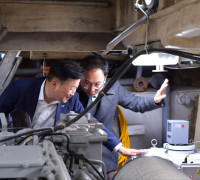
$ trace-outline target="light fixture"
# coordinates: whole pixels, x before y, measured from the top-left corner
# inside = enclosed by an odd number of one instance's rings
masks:
[[[0,51],[0,60],[4,58],[5,54],[6,53],[1,53]]]
[[[158,0],[143,0],[144,7],[147,9],[156,9],[158,5]]]
[[[155,72],[164,72],[167,70],[164,70],[164,65],[176,65],[179,61],[179,56],[177,56],[165,53],[159,52],[153,52],[155,53],[145,54],[141,55],[136,58],[132,63],[135,66],[156,66],[156,69],[152,71]]]

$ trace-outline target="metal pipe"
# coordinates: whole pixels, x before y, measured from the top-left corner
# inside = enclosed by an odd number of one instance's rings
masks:
[[[0,113],[0,117],[1,127],[1,131],[3,132],[7,132],[7,121],[4,113]]]
[[[120,42],[133,32],[136,28],[138,26],[146,21],[148,17],[147,16],[143,16],[143,17],[138,20],[139,21],[134,22],[131,26],[126,29],[111,41],[107,44],[106,48],[107,49],[100,54],[103,56],[107,55],[110,50],[111,50]],[[147,11],[146,14],[149,15],[151,14],[151,11]]]
[[[32,68],[28,69],[18,69],[15,74],[16,75],[22,75],[33,74],[37,74],[42,73],[41,69],[37,69]]]
[[[133,78],[127,78],[125,79],[120,79],[118,80],[121,85],[124,86],[129,85],[133,85],[135,79]]]
[[[5,36],[7,34],[8,30],[6,27],[2,27],[0,30],[0,40],[2,40]]]
[[[137,67],[136,78],[142,77],[142,75],[143,67],[141,66],[139,66]]]
[[[0,62],[0,93],[1,95],[1,93],[6,87],[10,82],[20,64],[22,60],[22,57],[19,57],[19,55],[21,51],[8,51],[5,55],[3,59]]]
[[[158,73],[156,74],[155,74],[151,77],[144,77],[148,80],[148,84],[155,89],[159,89],[163,82],[164,82],[165,78],[165,76],[159,73]],[[136,78],[135,79],[133,78],[128,78],[126,79],[119,79],[119,81],[122,86],[125,85],[123,86],[128,85],[133,85]]]
[[[103,174],[106,180],[107,178],[107,176],[105,164],[100,160],[98,160],[90,159],[90,163],[91,161],[94,165],[96,163],[98,166],[100,164],[102,168]],[[95,171],[90,172],[91,168],[90,169],[87,163],[86,164],[87,167],[89,172],[93,174],[94,172]]]
[[[170,87],[168,84],[168,87],[166,89],[166,97],[163,101],[165,105],[162,109],[162,144],[165,143],[166,143],[167,126],[167,121],[169,118],[169,113],[170,115],[169,109],[170,93]]]

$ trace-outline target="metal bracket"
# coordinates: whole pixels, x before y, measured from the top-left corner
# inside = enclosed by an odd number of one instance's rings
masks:
[[[2,132],[7,132],[7,121],[4,113],[0,113],[0,120],[2,127]]]
[[[0,94],[2,93],[4,89],[5,89],[12,79],[22,60],[22,56],[21,58],[19,55],[21,51],[8,51],[5,55],[3,59],[0,62]]]
[[[145,42],[144,50],[146,50],[147,55],[148,53],[148,45],[149,47],[148,42],[148,36],[149,22],[149,16],[143,9],[143,5],[141,5],[137,2],[140,0],[137,0],[135,4],[135,8],[139,9],[146,17],[147,22],[146,27]]]
[[[135,22],[121,33],[111,41],[107,44],[106,49],[107,50],[104,50],[101,54],[101,56],[104,56],[108,54],[109,52],[110,51],[120,42],[133,32],[136,28],[138,26],[147,20],[148,22],[148,19],[149,15],[153,12],[149,10],[148,10],[145,12],[143,11],[145,15],[146,16],[144,16],[137,21]],[[147,40],[147,36],[146,34],[146,38]]]
[[[47,54],[45,53],[43,53],[43,77],[47,76],[46,75],[46,60]]]

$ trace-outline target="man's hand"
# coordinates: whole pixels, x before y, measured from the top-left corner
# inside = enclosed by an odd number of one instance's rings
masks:
[[[119,153],[125,156],[136,156],[138,154],[143,154],[147,152],[146,150],[139,150],[126,148],[122,146],[118,149],[118,151]]]
[[[157,103],[161,102],[166,96],[166,89],[168,85],[169,80],[167,79],[165,79],[165,80],[160,88],[157,92],[154,98],[154,102]]]

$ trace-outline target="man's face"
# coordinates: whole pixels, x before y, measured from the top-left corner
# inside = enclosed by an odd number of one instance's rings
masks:
[[[59,101],[63,103],[66,103],[75,93],[79,85],[80,81],[80,79],[75,79],[77,80],[69,78],[68,77],[67,81],[62,82],[62,83],[58,80],[56,85],[54,89],[54,98]]]
[[[81,86],[84,92],[89,96],[94,96],[99,93],[102,89],[105,82],[106,78],[102,70],[98,68],[98,69],[89,70],[85,71],[85,75],[84,79],[81,80]]]

